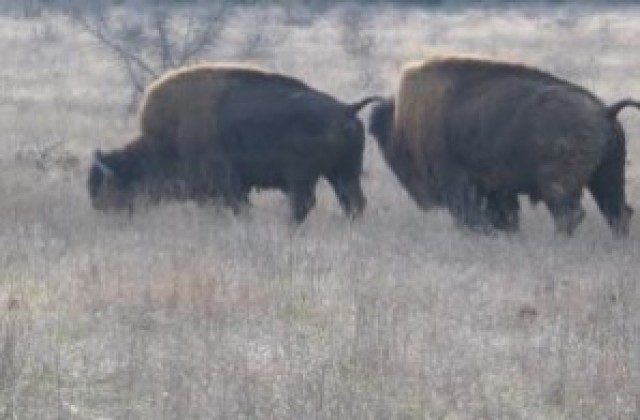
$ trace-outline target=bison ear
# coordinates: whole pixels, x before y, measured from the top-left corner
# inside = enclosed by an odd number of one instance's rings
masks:
[[[93,158],[93,165],[100,170],[100,171],[105,177],[110,178],[115,175],[113,169],[105,162],[103,153],[99,150],[94,151]]]

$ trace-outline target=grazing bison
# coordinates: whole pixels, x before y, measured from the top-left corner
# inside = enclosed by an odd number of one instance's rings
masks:
[[[557,231],[570,235],[585,216],[580,202],[583,188],[587,186],[615,235],[627,235],[632,210],[626,203],[624,188],[625,138],[623,130],[616,118],[619,111],[628,106],[640,107],[640,103],[626,99],[608,107],[585,89],[541,71],[516,64],[458,57],[434,59],[405,68],[397,97],[380,103],[373,110],[369,126],[387,162],[415,202],[424,210],[437,206],[446,207],[458,223],[482,231],[493,229],[512,231],[518,228],[519,218],[518,194],[527,194],[533,202],[543,200],[553,217]]]
[[[366,205],[360,182],[364,142],[364,129],[356,113],[375,98],[367,98],[354,104],[345,104],[293,78],[250,68],[219,65],[201,65],[170,72],[151,85],[146,93],[140,113],[140,134],[124,148],[106,153],[96,151],[89,173],[88,186],[93,207],[100,209],[132,209],[135,198],[142,197],[155,201],[166,198],[206,200],[212,197],[222,197],[236,212],[253,187],[281,189],[289,196],[294,220],[302,221],[315,203],[315,186],[319,177],[325,177],[332,186],[344,211],[350,216],[358,216]]]

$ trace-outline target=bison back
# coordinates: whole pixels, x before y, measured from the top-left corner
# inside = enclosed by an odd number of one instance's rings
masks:
[[[344,128],[350,122],[359,125],[354,116],[345,114],[345,106],[328,96],[302,87],[278,84],[250,83],[236,86],[220,105],[216,117],[224,153],[238,167],[249,184],[264,187],[283,187],[287,177],[293,173],[312,178],[327,172],[342,157],[362,153],[362,136],[357,136],[358,141],[352,141],[344,133]]]
[[[169,72],[150,85],[146,92],[141,106],[139,119],[141,133],[152,141],[163,142],[192,143],[196,145],[211,143],[220,123],[225,118],[220,112],[220,108],[227,98],[236,94],[239,90],[250,89],[261,86],[269,86],[273,89],[292,91],[303,91],[311,89],[296,79],[271,73],[255,68],[226,65],[196,65]],[[248,102],[254,102],[262,93],[256,90]]]
[[[447,118],[447,148],[452,158],[460,162],[488,189],[526,190],[535,187],[546,179],[556,179],[566,173],[576,178],[577,183],[583,183],[605,153],[606,143],[612,135],[612,127],[604,112],[604,107],[600,101],[569,84],[514,76],[505,79],[488,81],[468,89],[458,91],[451,99],[451,108]]]

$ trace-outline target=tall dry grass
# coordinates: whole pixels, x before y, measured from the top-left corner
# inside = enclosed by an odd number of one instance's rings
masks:
[[[364,185],[370,204],[362,220],[350,224],[342,215],[328,186],[320,184],[318,204],[304,225],[296,229],[289,224],[286,201],[277,193],[255,194],[253,209],[236,219],[225,210],[180,203],[162,205],[128,219],[93,212],[86,197],[85,174],[92,149],[121,146],[134,134],[135,120],[123,112],[129,99],[126,79],[109,53],[59,15],[48,14],[26,21],[0,16],[0,268],[0,418],[32,419],[341,418],[409,419],[446,418],[639,418],[640,406],[640,217],[634,218],[629,239],[615,242],[591,201],[586,197],[587,218],[573,239],[556,238],[545,209],[525,207],[522,232],[511,236],[478,237],[455,229],[446,212],[419,212],[385,167],[371,138],[367,144]],[[629,95],[640,97],[640,65],[634,54],[640,34],[640,8],[583,9],[569,6],[557,9],[517,8],[502,10],[456,9],[422,10],[383,8],[340,9],[294,22],[276,8],[265,14],[248,8],[230,20],[214,50],[206,52],[210,60],[249,60],[298,77],[345,100],[394,90],[401,63],[437,51],[457,51],[524,60],[589,87],[608,101]],[[640,207],[640,115],[629,110],[622,116],[629,138],[628,192],[631,204]],[[270,35],[255,47],[255,21]]]

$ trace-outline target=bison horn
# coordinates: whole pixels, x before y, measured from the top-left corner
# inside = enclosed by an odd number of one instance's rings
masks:
[[[105,177],[113,177],[114,173],[113,169],[108,166],[103,160],[103,156],[101,152],[102,151],[96,150],[94,154],[93,164],[102,172]]]

